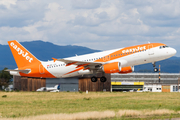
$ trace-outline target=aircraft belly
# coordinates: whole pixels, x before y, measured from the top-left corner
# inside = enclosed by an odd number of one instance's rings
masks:
[[[49,69],[49,72],[55,76],[56,78],[60,78],[65,77],[63,75],[75,69],[75,67],[74,66],[70,66],[66,67],[67,66],[63,66],[61,67],[53,68]]]
[[[71,77],[83,75],[88,74],[92,74],[92,71],[88,70],[80,70],[78,71],[66,74],[65,74],[61,77]]]

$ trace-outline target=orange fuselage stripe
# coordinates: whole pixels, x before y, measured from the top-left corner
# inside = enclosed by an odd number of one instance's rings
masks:
[[[66,66],[69,66],[77,63],[78,62],[74,62],[66,64]]]
[[[106,62],[117,59],[123,57],[134,54],[134,53],[138,53],[139,52],[148,50],[152,48],[165,45],[166,44],[158,43],[153,43],[149,44],[144,44],[135,46],[127,47],[121,49],[110,54],[105,56],[100,59],[93,61],[96,62]]]
[[[74,72],[76,72],[80,70],[84,69],[84,67],[79,67],[79,68],[72,71],[65,74],[64,75],[70,74]]]

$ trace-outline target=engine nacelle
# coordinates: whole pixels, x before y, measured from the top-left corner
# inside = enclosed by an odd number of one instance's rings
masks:
[[[123,74],[130,73],[134,71],[134,66],[127,66],[129,67],[125,67],[121,68],[121,71],[117,73]]]
[[[130,73],[134,71],[134,66],[130,66],[121,68],[121,63],[119,62],[112,62],[114,63],[104,64],[103,67],[103,71],[106,73],[119,73],[123,74]]]
[[[106,73],[117,73],[121,71],[120,63],[118,62],[112,62],[114,63],[104,64],[103,67],[103,71]]]

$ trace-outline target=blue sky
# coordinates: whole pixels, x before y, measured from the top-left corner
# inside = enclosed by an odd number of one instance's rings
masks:
[[[18,40],[19,42],[26,41],[39,40],[48,41],[60,45],[76,45],[85,46],[94,49],[102,50],[106,50],[140,44],[148,43],[148,41],[152,43],[155,42],[164,43],[178,50],[176,56],[180,57],[180,1],[178,0],[117,0],[0,0],[0,44],[7,44],[7,41],[12,40]]]

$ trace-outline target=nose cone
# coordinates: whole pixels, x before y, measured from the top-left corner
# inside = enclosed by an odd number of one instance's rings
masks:
[[[173,47],[171,51],[172,55],[175,55],[177,52]]]
[[[170,48],[170,50],[168,50],[168,52],[170,56],[174,56],[177,52],[174,48]]]

